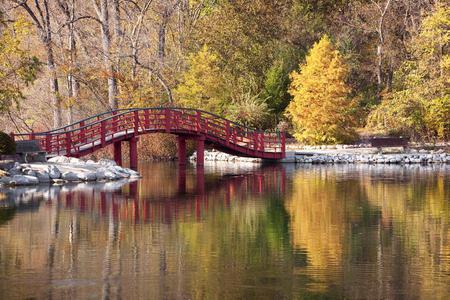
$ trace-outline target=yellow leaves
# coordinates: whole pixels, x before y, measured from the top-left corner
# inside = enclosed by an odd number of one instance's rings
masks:
[[[384,96],[380,105],[370,113],[368,120],[368,127],[384,131],[389,133],[404,134],[414,137],[436,137],[440,139],[448,139],[450,135],[449,106],[450,60],[448,52],[448,46],[450,35],[450,9],[443,6],[438,6],[435,12],[424,19],[421,25],[421,29],[418,35],[414,37],[408,45],[413,55],[394,73],[394,90]]]
[[[194,54],[189,56],[189,69],[183,74],[182,83],[176,88],[175,93],[178,99],[178,103],[183,106],[196,108],[200,108],[206,110],[217,113],[222,113],[222,107],[226,93],[224,93],[225,89],[225,85],[223,75],[218,66],[218,55],[210,50],[205,44],[200,51]]]
[[[346,64],[327,36],[325,36],[315,44],[306,58],[306,63],[300,66],[300,72],[295,71],[291,73],[291,85],[289,91],[293,98],[287,110],[287,114],[291,117],[295,127],[295,136],[299,141],[307,143],[339,143],[351,140],[355,134],[353,129],[354,123],[353,111],[356,103],[349,98],[351,88],[345,83],[349,72]]]
[[[20,88],[21,84],[27,84],[31,82],[35,79],[37,71],[39,67],[39,60],[35,57],[31,57],[28,52],[22,49],[21,46],[23,40],[29,32],[31,25],[22,18],[19,18],[12,26],[4,28],[0,36],[0,112],[6,110],[10,109],[13,104],[18,104],[18,101],[23,97]]]

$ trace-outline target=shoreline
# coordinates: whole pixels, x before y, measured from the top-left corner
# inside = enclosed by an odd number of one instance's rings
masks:
[[[285,158],[276,162],[277,163],[310,164],[450,164],[450,154],[442,150],[435,151],[431,150],[412,150],[399,152],[393,152],[381,153],[375,148],[353,148],[342,150],[333,149],[317,150],[295,150],[287,151]],[[204,161],[220,162],[243,163],[255,163],[274,162],[257,158],[240,157],[216,151],[205,151]],[[192,162],[196,160],[196,152],[189,158]]]

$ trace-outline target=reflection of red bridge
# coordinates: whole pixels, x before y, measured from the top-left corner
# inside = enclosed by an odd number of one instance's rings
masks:
[[[128,141],[130,146],[130,164],[132,168],[137,168],[137,139],[139,135],[156,132],[164,132],[178,135],[178,147],[180,164],[186,164],[186,139],[195,139],[197,143],[197,164],[203,165],[205,143],[219,150],[235,155],[268,159],[282,159],[285,154],[285,140],[284,133],[276,132],[266,132],[250,129],[213,114],[199,110],[183,108],[135,108],[117,110],[100,114],[77,122],[73,124],[47,132],[20,134],[13,134],[13,137],[18,137],[27,140],[38,140],[43,149],[50,154],[80,157],[112,144],[114,145],[114,156],[117,163],[122,164],[121,141]]]
[[[183,188],[183,184],[178,184],[179,190],[175,195],[155,198],[139,198],[138,182],[130,183],[128,193],[106,192],[93,190],[91,191],[61,192],[56,199],[51,199],[50,203],[56,200],[65,208],[72,208],[84,213],[94,214],[100,217],[111,217],[120,222],[145,223],[170,223],[175,219],[181,221],[198,221],[209,210],[219,207],[228,207],[233,200],[240,200],[248,198],[252,195],[256,196],[265,194],[284,193],[285,189],[285,170],[281,165],[268,168],[264,168],[251,174],[222,177],[218,180],[210,182],[205,186],[201,179],[204,175],[196,174],[197,182],[195,190],[187,192]],[[178,180],[184,180],[182,173]]]

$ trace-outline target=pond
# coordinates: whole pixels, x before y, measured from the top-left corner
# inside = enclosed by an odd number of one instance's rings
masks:
[[[140,165],[143,179],[135,182],[118,182],[31,187],[0,190],[0,299],[49,298],[96,299],[100,298],[153,299],[250,299],[254,298],[363,299],[449,299],[450,293],[450,165],[429,166],[311,165],[252,165],[214,164],[197,171],[192,165],[180,171],[175,163],[149,163]]]

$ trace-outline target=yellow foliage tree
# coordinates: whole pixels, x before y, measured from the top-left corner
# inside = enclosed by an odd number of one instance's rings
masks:
[[[176,88],[175,93],[179,104],[186,107],[198,108],[217,113],[222,114],[224,110],[224,104],[229,97],[226,95],[226,91],[224,77],[218,65],[218,55],[213,53],[205,44],[200,51],[194,54],[189,57],[189,69],[183,74],[182,83]]]
[[[294,136],[301,142],[312,144],[332,144],[349,142],[355,138],[355,119],[356,103],[348,97],[352,89],[345,83],[349,72],[346,63],[327,36],[323,36],[319,42],[315,43],[306,58],[306,63],[300,66],[300,72],[295,71],[291,73],[291,79],[290,92],[293,98],[287,109],[288,116],[292,119],[295,131]]]
[[[30,24],[22,18],[18,18],[11,26],[4,28],[0,28],[0,113],[6,111],[19,104],[19,100],[24,98],[21,89],[23,86],[35,80],[39,67],[39,60],[35,57],[28,54],[30,53],[21,47],[22,42],[30,33]]]
[[[450,7],[437,5],[435,12],[423,19],[419,33],[407,44],[412,56],[403,63],[394,74],[393,91],[385,95],[382,101],[370,114],[368,118],[368,129],[394,134],[405,134],[415,139],[421,139],[425,138],[446,140],[450,139],[450,54],[449,50],[450,36]]]

